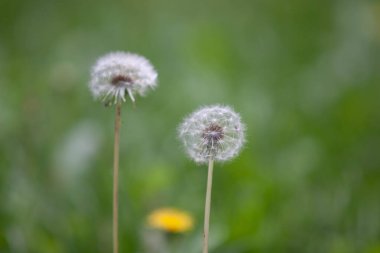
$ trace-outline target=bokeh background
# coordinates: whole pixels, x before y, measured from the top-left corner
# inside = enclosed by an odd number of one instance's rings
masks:
[[[90,67],[100,55],[117,50],[136,52],[149,58],[159,73],[159,87],[143,98],[138,97],[136,110],[128,103],[124,104],[121,149],[120,198],[120,230],[121,252],[159,253],[158,242],[164,238],[169,247],[166,252],[200,252],[207,168],[195,164],[186,157],[176,134],[176,127],[186,115],[202,105],[218,103],[231,105],[240,113],[247,126],[247,142],[241,155],[231,162],[216,165],[214,179],[210,251],[219,253],[292,252],[351,253],[355,252],[380,253],[380,50],[380,1],[352,0],[293,1],[271,0],[156,1],[152,0],[99,1],[1,0],[0,8],[0,253],[19,253],[112,252],[112,162],[114,110],[93,101],[87,87]],[[146,218],[152,210],[166,206],[179,208],[190,213],[195,220],[194,229],[187,233],[168,236],[147,226]]]

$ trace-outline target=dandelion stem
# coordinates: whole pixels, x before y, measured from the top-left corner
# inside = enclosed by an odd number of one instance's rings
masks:
[[[210,212],[211,204],[211,195],[212,185],[213,167],[214,160],[212,158],[209,159],[208,168],[207,188],[206,194],[205,207],[204,226],[204,234],[203,249],[203,253],[208,253],[208,249],[209,229]]]
[[[119,246],[118,237],[118,188],[119,166],[119,144],[120,136],[121,114],[121,102],[118,102],[116,106],[115,122],[114,143],[114,155],[113,178],[113,253],[118,253],[118,244]]]

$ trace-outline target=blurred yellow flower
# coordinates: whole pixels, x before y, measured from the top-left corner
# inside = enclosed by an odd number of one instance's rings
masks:
[[[148,216],[148,225],[153,228],[160,229],[169,232],[178,233],[185,232],[189,230],[193,227],[193,220],[191,216],[187,213],[183,211],[171,208],[162,208],[154,211]]]

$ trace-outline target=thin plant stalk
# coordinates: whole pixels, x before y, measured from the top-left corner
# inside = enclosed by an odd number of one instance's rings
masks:
[[[115,122],[114,141],[114,155],[113,178],[113,253],[118,253],[119,249],[118,232],[118,188],[119,166],[119,145],[120,137],[121,115],[121,104],[119,101],[116,106]]]
[[[211,158],[209,159],[208,168],[207,188],[206,193],[205,207],[204,224],[204,232],[203,249],[203,253],[208,253],[208,249],[209,231],[209,224],[210,216],[211,200],[212,182],[213,172],[213,168],[214,160]]]

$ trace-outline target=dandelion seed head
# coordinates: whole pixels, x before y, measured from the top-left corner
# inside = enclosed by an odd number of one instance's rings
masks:
[[[105,55],[99,58],[92,68],[91,75],[91,80],[89,84],[89,87],[95,99],[100,100],[106,104],[115,103],[121,101],[126,102],[125,96],[128,95],[134,103],[134,96],[137,94],[143,96],[147,90],[155,88],[157,85],[157,73],[149,61],[145,58],[136,54],[121,52],[113,52]]]
[[[188,155],[198,163],[207,163],[210,158],[219,161],[226,161],[231,159],[238,154],[244,142],[244,126],[241,121],[240,116],[229,107],[217,105],[202,108],[188,116],[179,127],[179,136],[183,143]]]

